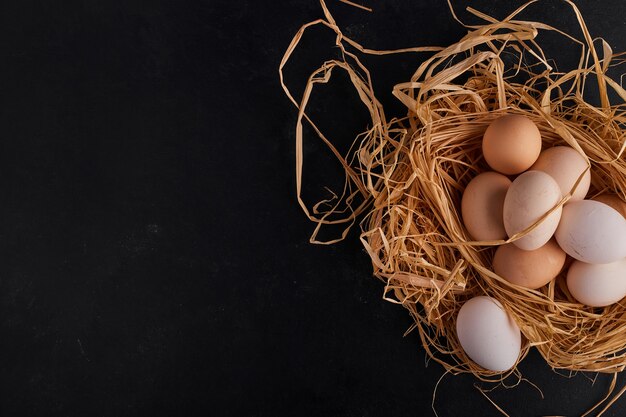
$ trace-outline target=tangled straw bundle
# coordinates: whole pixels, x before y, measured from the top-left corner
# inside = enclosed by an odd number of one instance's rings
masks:
[[[522,114],[533,120],[541,132],[544,148],[567,144],[586,156],[592,173],[590,197],[608,190],[626,200],[626,170],[625,151],[626,91],[606,74],[609,68],[622,62],[603,39],[592,39],[576,6],[568,0],[585,38],[581,41],[547,24],[514,19],[531,1],[501,21],[467,8],[486,23],[468,27],[468,34],[447,48],[412,48],[390,51],[368,50],[343,34],[322,0],[325,18],[304,25],[294,38],[281,63],[280,74],[284,90],[299,110],[296,131],[298,200],[307,214],[317,224],[312,241],[324,225],[346,225],[340,238],[326,243],[344,239],[349,228],[360,218],[362,231],[361,240],[371,258],[375,275],[385,283],[385,298],[409,309],[427,354],[452,373],[469,372],[486,381],[503,378],[476,365],[464,354],[455,332],[456,315],[465,301],[480,294],[496,298],[518,323],[524,338],[521,360],[534,345],[552,368],[612,373],[622,371],[626,365],[626,305],[624,301],[601,309],[583,306],[571,298],[562,275],[537,291],[510,284],[492,271],[491,262],[496,246],[515,240],[534,227],[506,241],[474,242],[465,229],[460,218],[460,201],[465,186],[475,175],[488,169],[481,152],[482,135],[491,121],[503,114]],[[371,128],[359,135],[348,155],[341,155],[305,112],[314,85],[328,82],[334,69],[345,70],[371,117]],[[347,174],[343,194],[309,208],[301,197],[303,128],[306,119],[343,165]],[[395,85],[392,93],[408,108],[408,116],[388,120],[373,90],[370,74],[356,54],[379,54],[433,52],[432,56],[421,64],[409,81]],[[283,81],[283,69],[305,31],[316,24],[332,29],[343,58],[326,62],[310,76],[301,100],[296,101]],[[541,31],[553,31],[580,45],[581,53],[578,69],[563,73],[553,67],[536,40]],[[596,83],[600,101],[596,106],[585,99],[586,83]],[[617,97],[620,104],[612,105],[609,98]],[[556,207],[568,202],[570,192]],[[601,46],[602,56],[597,55],[596,44]]]

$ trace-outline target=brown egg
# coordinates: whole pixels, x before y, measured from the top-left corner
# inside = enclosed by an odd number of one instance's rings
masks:
[[[576,182],[579,176],[584,173],[584,175],[569,201],[575,201],[584,199],[589,189],[591,176],[587,163],[584,157],[574,149],[568,146],[557,146],[545,150],[540,154],[538,159],[530,169],[542,171],[550,175],[558,184],[561,190],[563,196],[568,194]]]
[[[506,244],[498,247],[494,256],[493,263],[494,272],[511,283],[531,289],[536,289],[545,285],[557,276],[561,270],[566,260],[566,255],[553,238],[547,243],[538,249],[530,251],[523,250],[512,244]]]
[[[537,159],[541,151],[542,142],[540,133],[536,125],[527,117],[520,115],[507,115],[494,120],[484,133],[482,144],[482,150],[486,161],[492,169],[507,175],[518,174],[530,168]]]
[[[495,172],[486,172],[480,174],[471,180],[467,186],[463,194],[461,208],[463,221],[472,238],[476,240],[495,240],[504,239],[507,237],[503,221],[503,207],[506,194],[511,182],[506,176]]]
[[[614,194],[602,194],[591,199],[603,203],[609,206],[617,211],[626,219],[626,203],[621,198]]]

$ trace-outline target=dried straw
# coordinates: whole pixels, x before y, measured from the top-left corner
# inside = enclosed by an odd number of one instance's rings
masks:
[[[516,20],[516,16],[534,1],[526,4],[501,21],[467,8],[486,23],[468,27],[468,34],[449,47],[422,47],[388,51],[368,50],[343,34],[322,0],[323,18],[303,26],[293,39],[279,67],[282,86],[299,111],[296,129],[297,177],[298,202],[316,226],[311,242],[333,243],[344,238],[352,225],[360,218],[362,242],[372,260],[374,275],[385,283],[384,298],[407,308],[416,322],[410,330],[416,330],[428,355],[452,373],[469,372],[484,380],[501,380],[506,376],[487,371],[473,363],[462,350],[455,333],[456,314],[465,301],[480,294],[497,298],[518,323],[524,338],[521,361],[533,345],[551,367],[577,371],[616,373],[626,367],[626,303],[622,302],[602,309],[583,306],[571,298],[562,275],[541,290],[529,290],[509,283],[490,270],[495,246],[518,239],[537,225],[505,241],[472,242],[462,223],[459,210],[462,191],[471,178],[488,169],[481,153],[481,137],[491,121],[503,114],[524,114],[536,123],[542,134],[544,148],[567,144],[586,156],[592,173],[591,196],[609,190],[626,199],[626,172],[624,126],[626,119],[626,91],[606,74],[609,68],[622,62],[604,40],[592,38],[577,7],[568,0],[583,33],[582,41],[543,23]],[[347,156],[340,153],[304,111],[315,85],[329,82],[334,69],[345,70],[371,117],[371,127],[359,136]],[[347,179],[342,193],[309,209],[302,196],[303,150],[303,124],[306,120],[344,166]],[[409,81],[394,86],[393,93],[408,109],[407,117],[388,120],[375,96],[369,72],[356,55],[360,53],[382,55],[396,53],[433,52],[432,56],[421,64]],[[321,24],[334,31],[343,59],[327,61],[309,77],[302,100],[297,101],[284,83],[283,69],[307,28]],[[563,73],[556,71],[536,41],[541,31],[553,31],[576,43],[581,51],[578,69]],[[340,238],[325,242],[317,241],[318,230],[327,225],[344,225]],[[596,82],[601,103],[597,106],[585,100],[586,82]],[[609,89],[620,98],[618,105],[610,102]],[[601,47],[602,57],[598,56],[597,45]],[[569,200],[569,194],[558,205]]]

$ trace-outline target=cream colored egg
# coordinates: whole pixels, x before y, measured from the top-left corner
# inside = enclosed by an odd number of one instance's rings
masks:
[[[483,241],[505,239],[507,235],[504,227],[502,215],[505,196],[510,185],[511,181],[504,175],[494,172],[486,172],[478,175],[469,182],[464,191],[461,204],[463,221],[469,233],[473,239]]]
[[[494,256],[493,263],[494,272],[511,283],[531,289],[536,289],[545,285],[557,276],[561,270],[566,260],[566,255],[553,238],[547,243],[536,250],[526,251],[521,249],[511,243],[499,246]]]
[[[493,121],[485,131],[482,143],[482,150],[486,161],[491,168],[504,174],[511,175],[520,173],[532,166],[540,154],[542,143],[540,132],[535,124],[528,117],[521,115],[506,115]]]
[[[521,333],[518,326],[497,300],[486,296],[477,296],[466,302],[461,308],[457,317],[456,328],[459,341],[466,354],[476,363],[486,369],[497,372],[504,372],[514,366],[520,354],[521,346]]]
[[[591,264],[578,261],[573,262],[568,271],[567,278],[567,287],[574,298],[581,303],[593,307],[603,307],[616,303],[626,296],[626,258],[612,263],[604,264]]]
[[[555,234],[556,240],[564,251],[569,255],[578,260],[589,263],[600,264],[614,262],[626,257],[626,220],[617,211],[603,203],[591,200],[583,200],[573,202],[564,206],[560,222]]]
[[[527,171],[516,178],[510,186],[506,196],[503,208],[503,219],[506,232],[509,238],[531,226],[555,206],[561,199],[560,187],[551,176],[541,171]],[[558,226],[562,208],[560,207],[556,209],[530,232],[523,237],[513,242],[519,248],[525,250],[537,250],[548,242]]]
[[[626,203],[621,198],[614,194],[605,193],[597,196],[592,199],[592,200],[601,202],[611,207],[617,211],[626,219]]]
[[[578,152],[574,149],[568,146],[557,146],[545,150],[540,154],[538,159],[530,169],[542,171],[550,175],[559,185],[563,196],[567,195],[571,190],[580,176],[584,173],[583,177],[576,188],[569,201],[581,200],[585,198],[590,186],[591,175],[585,158]]]

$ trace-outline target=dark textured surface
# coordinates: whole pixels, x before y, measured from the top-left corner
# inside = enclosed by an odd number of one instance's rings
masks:
[[[382,285],[371,277],[369,261],[353,232],[344,243],[328,247],[308,245],[311,226],[295,201],[293,136],[296,113],[279,88],[276,66],[291,37],[302,23],[322,16],[316,1],[89,1],[5,2],[0,7],[0,129],[0,191],[0,414],[4,416],[209,416],[360,416],[431,415],[432,392],[444,370],[434,362],[427,366],[417,335],[401,336],[412,322],[403,308],[381,301]],[[450,17],[445,3],[404,1],[371,2],[376,12],[371,14],[328,0],[345,32],[373,49],[451,43],[465,33]],[[489,395],[512,416],[545,415],[577,415],[602,397],[609,380],[601,375],[593,385],[583,374],[569,379],[553,373],[534,352],[520,366],[524,376],[544,390],[545,400],[526,382],[512,390],[498,389]],[[344,148],[368,120],[342,76],[311,103],[321,124]],[[474,387],[474,378],[446,376],[439,385],[435,405],[440,417],[499,415]],[[618,51],[624,49],[625,6],[619,1],[581,3],[592,34],[605,37]],[[337,55],[332,36],[320,29],[307,36],[286,75],[299,93],[309,72],[324,59]],[[402,110],[389,93],[393,83],[406,79],[423,58],[365,58],[372,70],[377,90],[390,115]],[[307,146],[307,190],[312,198],[337,181],[338,168],[315,143]],[[575,19],[564,3],[546,0],[527,14],[574,31]],[[575,51],[549,37],[546,50],[565,64],[575,62]],[[513,10],[513,4],[479,1],[470,4],[499,18]],[[625,398],[605,416],[626,414]],[[454,2],[463,19],[476,22],[462,10],[466,3]]]

